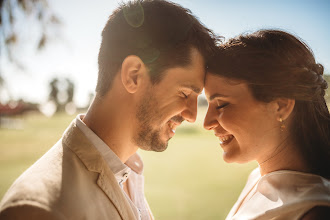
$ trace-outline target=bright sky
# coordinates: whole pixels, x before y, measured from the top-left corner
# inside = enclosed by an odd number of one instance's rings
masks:
[[[5,74],[11,94],[15,98],[22,97],[27,100],[31,101],[46,102],[49,92],[48,82],[55,76],[67,76],[73,79],[76,85],[75,101],[80,105],[86,105],[88,98],[88,94],[94,91],[97,77],[97,58],[101,32],[108,17],[121,1],[115,0],[49,0],[53,8],[64,23],[59,40],[53,40],[46,50],[36,55],[31,55],[24,57],[27,68],[26,73],[14,73],[15,69],[9,69]],[[228,38],[233,37],[244,32],[257,30],[261,28],[279,28],[295,34],[302,38],[314,51],[317,61],[324,65],[328,74],[330,69],[330,24],[330,0],[204,0],[175,0],[175,2],[191,10],[205,25],[216,33]]]

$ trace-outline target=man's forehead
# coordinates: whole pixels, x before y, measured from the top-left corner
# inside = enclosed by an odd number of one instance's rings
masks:
[[[191,90],[198,94],[200,94],[202,92],[203,86],[201,86],[203,85],[199,86],[193,84],[189,84],[187,83],[185,84],[184,84],[180,87],[185,88],[186,88]]]

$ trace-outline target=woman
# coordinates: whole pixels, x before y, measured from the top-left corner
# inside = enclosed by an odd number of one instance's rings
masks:
[[[242,35],[221,45],[217,55],[210,61],[205,83],[205,90],[209,103],[209,107],[204,123],[204,127],[209,130],[213,130],[219,139],[224,152],[223,157],[226,162],[232,162],[243,163],[254,160],[258,162],[259,167],[251,173],[247,183],[238,200],[226,219],[303,219],[330,219],[330,116],[324,97],[327,84],[323,77],[323,66],[316,63],[312,52],[304,42],[285,32],[276,30],[262,30],[249,35]]]

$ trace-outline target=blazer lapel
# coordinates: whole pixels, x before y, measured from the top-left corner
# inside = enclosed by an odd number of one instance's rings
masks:
[[[99,177],[97,181],[98,185],[111,201],[117,209],[121,217],[125,220],[129,220],[136,219],[132,209],[115,178],[114,175],[102,157],[99,152],[92,144],[83,133],[76,125],[74,120],[63,135],[63,144],[71,149],[81,160],[89,171],[99,173]]]

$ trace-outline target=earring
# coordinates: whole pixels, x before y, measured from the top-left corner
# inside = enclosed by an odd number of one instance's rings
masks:
[[[281,123],[280,128],[281,132],[282,130],[283,132],[286,127],[284,123],[284,121],[280,116],[279,122]]]

